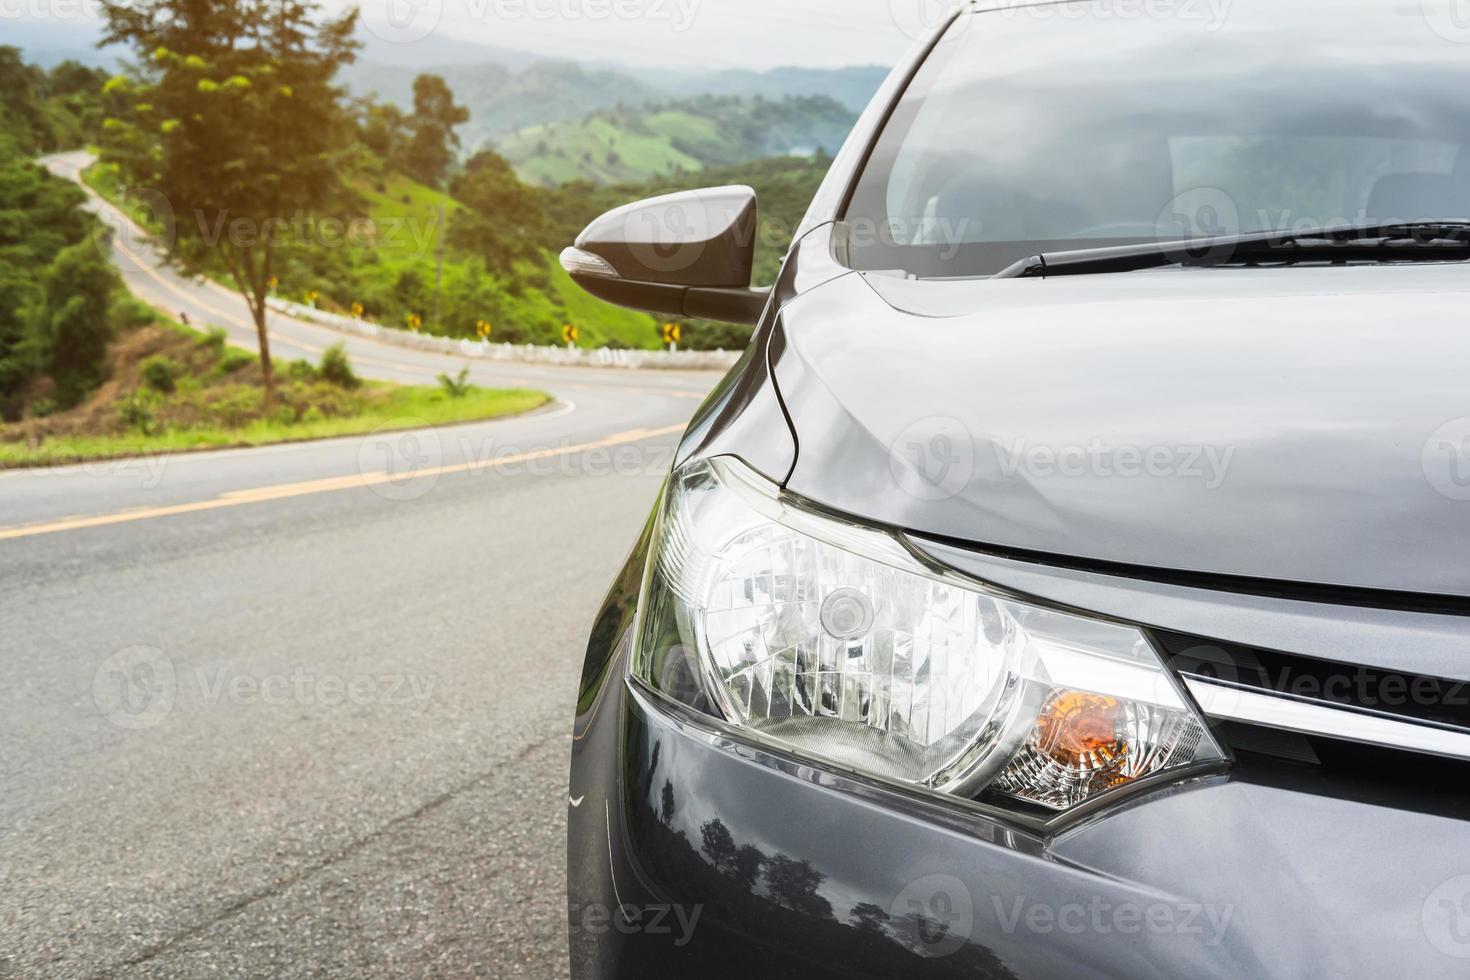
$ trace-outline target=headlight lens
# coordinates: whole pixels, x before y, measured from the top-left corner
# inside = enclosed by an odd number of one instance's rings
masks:
[[[883,779],[965,796],[988,790],[1051,810],[1062,811],[1146,776],[1225,757],[1144,636],[1134,628],[1016,601],[919,562],[894,536],[797,506],[741,463],[725,458],[688,464],[673,475],[645,585],[634,673],[651,687],[794,752]]]

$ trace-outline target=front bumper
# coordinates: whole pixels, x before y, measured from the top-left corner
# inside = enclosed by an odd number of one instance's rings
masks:
[[[1318,789],[1254,779],[1242,770],[1141,795],[1046,839],[986,817],[853,781],[737,744],[673,711],[627,680],[625,634],[584,706],[574,743],[568,852],[572,975],[577,978],[630,977],[1302,977],[1463,976],[1470,972],[1470,821],[1420,801],[1359,801]]]

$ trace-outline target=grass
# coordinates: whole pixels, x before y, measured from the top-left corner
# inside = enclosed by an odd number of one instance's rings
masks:
[[[566,312],[569,320],[581,326],[583,346],[597,347],[618,344],[631,348],[660,349],[662,344],[659,326],[662,321],[646,313],[613,306],[597,299],[578,286],[557,262],[549,265],[550,290],[555,300]]]
[[[50,412],[49,392],[37,391],[31,404],[47,406],[46,413],[0,424],[0,469],[43,466],[210,449],[257,446],[483,420],[528,412],[552,400],[544,392],[522,389],[486,389],[468,385],[451,392],[440,386],[407,386],[358,380],[341,352],[329,352],[319,367],[301,361],[277,364],[277,400],[272,412],[265,412],[258,357],[159,315],[152,321],[126,330],[109,346],[106,381],[84,402],[64,411]],[[168,385],[159,383],[167,365]]]
[[[642,180],[683,170],[693,171],[701,169],[700,161],[676,148],[667,133],[634,131],[604,117],[594,116],[585,120],[532,127],[500,140],[496,148],[511,160],[522,179],[529,183],[548,185],[563,183],[573,179],[586,179],[598,183],[616,183]]]
[[[379,230],[378,252],[385,258],[401,255],[410,259],[435,255],[442,232],[439,221],[441,205],[447,220],[461,207],[453,198],[396,173],[386,176],[380,191],[373,181],[363,178],[352,178],[347,181],[349,188],[359,195],[368,208],[368,214]]]
[[[135,431],[101,436],[65,436],[50,438],[36,446],[0,442],[0,468],[32,467],[200,450],[258,446],[483,420],[530,411],[549,402],[548,394],[526,390],[472,389],[460,397],[450,397],[438,388],[385,386],[368,383],[363,388],[371,394],[378,394],[359,415],[286,423],[260,418],[241,427],[208,426],[149,433]]]

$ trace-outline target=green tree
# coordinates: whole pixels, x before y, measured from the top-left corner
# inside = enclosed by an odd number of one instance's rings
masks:
[[[544,218],[536,191],[521,182],[507,161],[495,152],[483,151],[474,156],[451,184],[450,194],[466,207],[456,212],[448,229],[449,245],[484,256],[487,268],[507,274],[515,261],[533,259],[544,236]]]
[[[359,119],[359,139],[386,165],[403,168],[405,151],[411,134],[407,116],[394,105],[377,103],[370,100],[362,100],[358,103]]]
[[[273,404],[274,382],[267,330],[267,298],[278,251],[291,246],[294,229],[310,229],[310,219],[328,208],[342,192],[341,171],[352,150],[351,126],[335,76],[355,56],[355,9],[335,18],[323,17],[312,0],[102,0],[107,26],[103,41],[129,45],[141,56],[137,66],[108,85],[131,96],[132,112],[109,120],[103,158],[118,165],[127,183],[163,194],[174,214],[175,254],[194,265],[216,256],[244,296],[257,329],[267,409]]]
[[[406,149],[404,162],[408,173],[418,181],[435,188],[442,187],[454,159],[454,151],[461,144],[454,128],[469,119],[468,110],[454,103],[452,92],[440,76],[425,73],[414,78],[414,108],[411,123],[412,136]]]
[[[43,149],[48,140],[49,130],[41,106],[41,97],[46,81],[44,72],[22,61],[19,49],[11,46],[0,46],[0,92],[5,96],[0,101],[0,128],[10,132],[26,151]]]
[[[42,295],[40,305],[33,311],[32,328],[26,341],[34,347],[38,362],[43,365],[55,382],[57,401],[65,407],[77,403],[103,379],[107,349],[111,336],[110,309],[113,292],[117,285],[116,273],[93,242],[88,241],[69,246],[57,254],[42,276]]]
[[[468,119],[468,110],[454,103],[452,92],[440,76],[425,74],[414,78],[414,115],[412,123],[413,134],[406,149],[406,160],[408,173],[420,182],[442,190],[454,157],[453,149],[459,147],[459,139],[454,128]],[[443,331],[442,298],[446,215],[441,202],[438,219],[439,237],[437,249],[433,328]]]
[[[86,199],[80,190],[70,183],[49,176],[29,158],[29,149],[23,150],[14,133],[0,128],[0,415],[13,419],[21,411],[20,394],[25,383],[43,366],[30,339],[30,327],[45,304],[41,275],[65,247],[83,242],[96,223],[78,206]]]

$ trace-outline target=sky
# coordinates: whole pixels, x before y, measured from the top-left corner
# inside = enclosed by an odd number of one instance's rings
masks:
[[[362,21],[374,40],[424,54],[426,61],[442,53],[442,42],[480,44],[581,61],[683,69],[766,68],[787,65],[826,67],[860,64],[891,65],[955,0],[354,0],[362,7]],[[74,34],[83,48],[96,28],[95,0],[0,0],[0,37],[11,33],[24,46],[66,47]],[[341,9],[353,0],[324,0],[329,9]]]

